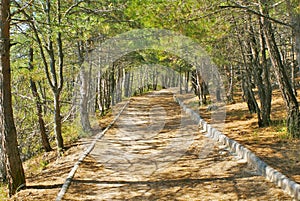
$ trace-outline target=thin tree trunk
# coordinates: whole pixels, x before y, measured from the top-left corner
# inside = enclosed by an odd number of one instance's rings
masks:
[[[36,83],[31,77],[30,79],[30,85],[32,93],[35,99],[37,112],[38,119],[40,131],[42,142],[42,144],[46,152],[48,152],[52,150],[51,146],[50,145],[46,130],[45,123],[43,117],[43,113],[41,99],[38,93]],[[33,70],[33,65],[32,67],[33,59],[33,49],[34,48],[30,47],[29,54],[29,70]]]
[[[297,95],[297,85],[296,79],[297,75],[296,77],[298,70],[299,72],[299,69],[297,65],[296,56],[297,58],[295,47],[296,49],[295,44],[294,37],[292,37],[291,36],[290,41],[292,48],[293,51],[292,56],[291,70],[292,82],[293,91],[296,97]]]
[[[105,74],[104,84],[105,94],[104,92],[105,96],[105,103],[106,109],[109,109],[112,101],[110,100],[112,99],[111,94],[111,87],[110,82],[111,84],[110,78],[111,80],[110,72],[107,71]]]
[[[179,85],[180,90],[180,94],[182,94],[182,68],[183,67],[179,66],[179,74],[180,78],[179,82],[181,83],[179,83],[180,87]]]
[[[261,25],[260,30],[260,46],[261,64],[257,64],[258,66],[262,66],[260,68],[261,74],[258,74],[258,76],[262,85],[258,90],[259,90],[259,95],[261,102],[262,122],[262,126],[269,126],[271,122],[270,113],[271,115],[271,112],[272,90],[270,78],[270,69],[267,62],[266,44],[262,28],[263,30],[262,24],[259,25]]]
[[[298,72],[300,69],[300,17],[299,6],[299,2],[295,1],[293,3],[289,0],[286,0],[286,2],[287,10],[290,16],[290,19],[293,30],[293,35],[295,42],[295,46],[294,50],[296,54],[296,58],[298,65]]]
[[[230,65],[229,73],[230,75],[229,85],[227,93],[227,100],[229,103],[233,103],[235,102],[234,99],[234,93],[233,95],[234,88],[233,90],[234,82],[234,74],[233,65]]]
[[[132,96],[133,92],[133,88],[134,78],[134,72],[131,72],[131,77],[128,79],[130,79],[129,92],[129,96]]]
[[[187,92],[188,94],[189,86],[190,72],[188,71],[187,70],[186,75],[185,89],[186,94]],[[175,77],[175,75],[172,76]],[[173,86],[174,88],[174,83]]]
[[[0,28],[0,35],[2,40],[0,42],[1,49],[0,60],[0,99],[1,103],[0,106],[1,124],[0,124],[2,136],[2,144],[6,166],[7,175],[9,191],[9,196],[15,195],[14,194],[26,185],[24,170],[22,164],[18,148],[16,127],[14,121],[12,105],[11,84],[10,54],[10,0],[1,0],[0,10],[1,20],[2,24]]]
[[[115,84],[116,86],[115,71],[115,65],[114,63],[110,71],[109,78],[110,82],[109,80],[109,84],[111,88],[110,88],[111,104],[113,106],[115,105],[116,97],[116,89]]]
[[[125,74],[125,83],[124,86],[125,84],[124,88],[125,92],[125,97],[130,97],[130,71],[126,71]]]
[[[91,126],[89,120],[88,101],[88,85],[87,76],[87,72],[85,71],[83,66],[81,66],[80,72],[81,84],[80,93],[81,97],[80,102],[80,120],[82,128],[84,132],[90,132],[91,130]]]
[[[61,115],[60,98],[60,93],[53,93],[54,97],[54,131],[56,139],[57,146],[58,148],[58,152],[61,153],[64,148],[64,141],[62,135],[62,124],[61,119],[62,121]]]

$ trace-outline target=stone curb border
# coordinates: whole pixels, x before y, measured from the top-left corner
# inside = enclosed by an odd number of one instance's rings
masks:
[[[69,173],[61,189],[56,198],[56,201],[61,201],[63,198],[70,185],[73,178],[79,166],[87,156],[94,148],[97,141],[102,138],[107,131],[107,130],[111,128],[112,126],[117,120],[121,114],[129,104],[130,100],[128,101],[127,101],[120,111],[110,124],[101,132],[97,134],[95,138],[85,151],[83,153],[75,164],[72,169]]]
[[[295,199],[300,201],[300,185],[281,173],[276,170],[263,161],[252,152],[237,142],[229,138],[225,135],[210,125],[202,119],[200,115],[191,109],[186,106],[182,101],[177,98],[174,93],[173,97],[175,101],[179,104],[184,111],[192,117],[192,119],[196,121],[203,129],[203,131],[207,133],[206,136],[227,146],[230,150],[232,152],[236,154],[241,158],[244,159],[257,170],[259,174],[263,176],[268,180],[275,183],[279,187],[281,187],[284,191]]]

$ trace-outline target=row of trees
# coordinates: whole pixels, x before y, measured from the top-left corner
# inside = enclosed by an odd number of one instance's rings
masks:
[[[225,97],[228,102],[234,101],[234,93],[239,87],[243,92],[243,98],[247,102],[249,111],[257,113],[259,126],[269,126],[271,122],[270,118],[272,93],[273,88],[279,87],[286,105],[288,131],[292,137],[299,137],[300,126],[296,79],[300,61],[300,20],[299,3],[295,0],[277,1],[257,0],[250,2],[242,0],[225,0],[201,1],[197,0],[153,1],[115,1],[83,0],[69,1],[53,0],[35,1],[1,0],[1,107],[1,134],[2,138],[1,155],[4,159],[2,166],[2,177],[8,179],[10,196],[26,184],[21,161],[29,158],[41,150],[51,151],[55,141],[58,153],[62,153],[64,146],[64,139],[69,136],[65,131],[70,126],[80,122],[84,132],[91,132],[90,116],[96,114],[104,115],[109,108],[124,98],[150,90],[165,87],[180,86],[181,91],[189,91],[189,85],[193,87],[201,104],[207,104],[208,81],[202,78],[201,67],[193,65],[173,53],[153,49],[133,51],[115,60],[109,68],[104,68],[100,61],[95,62],[97,45],[116,35],[133,29],[154,28],[172,30],[189,37],[204,47],[221,71],[229,77],[225,84],[227,92]]]
[[[299,137],[300,126],[299,117],[299,108],[297,98],[297,90],[296,76],[299,71],[299,33],[298,31],[300,26],[299,17],[299,3],[296,1],[289,1],[281,2],[260,0],[255,2],[231,1],[227,4],[219,6],[222,9],[226,9],[232,12],[227,18],[230,22],[232,27],[230,31],[235,40],[230,40],[229,44],[238,47],[232,59],[226,55],[231,65],[235,65],[235,67],[240,74],[244,98],[248,105],[249,111],[257,113],[258,121],[259,126],[269,126],[271,122],[270,116],[271,110],[272,88],[279,87],[286,106],[287,120],[287,125],[288,131],[292,137]],[[258,94],[259,104],[254,91],[256,87]]]

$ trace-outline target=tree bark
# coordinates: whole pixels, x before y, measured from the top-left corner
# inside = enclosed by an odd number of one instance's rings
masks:
[[[6,182],[7,180],[6,168],[5,159],[4,148],[2,146],[2,133],[0,133],[0,143],[1,141],[0,148],[0,180],[1,178],[0,182]]]
[[[190,72],[188,71],[187,70],[185,74],[186,74],[185,90],[186,94],[187,92],[188,94],[189,86]],[[173,78],[172,78],[174,81],[175,76],[173,72]],[[175,87],[175,83],[173,83],[172,87]]]
[[[227,100],[229,103],[233,103],[235,102],[234,99],[234,73],[233,66],[231,63],[230,68],[229,70],[225,67],[225,70],[229,71],[229,74],[230,75],[228,90],[226,96],[227,96]]]
[[[300,13],[298,7],[299,9],[299,2],[295,1],[291,2],[290,0],[286,0],[286,2],[287,10],[290,16],[291,24],[293,31],[294,38],[295,42],[295,48],[296,58],[298,65],[298,72],[300,69]]]
[[[208,91],[207,86],[205,82],[200,74],[199,70],[197,69],[192,72],[192,78],[191,78],[193,89],[194,87],[194,92],[197,96],[199,100],[199,105],[203,105],[207,104],[207,101],[206,96],[208,93]]]
[[[60,93],[56,92],[53,92],[54,98],[54,131],[56,139],[56,143],[58,148],[58,152],[61,153],[63,151],[64,147],[64,141],[62,135],[62,124],[61,120],[62,120],[61,114],[60,99]]]
[[[81,97],[80,102],[80,120],[82,128],[84,132],[89,132],[91,131],[91,127],[89,119],[88,100],[88,82],[89,84],[87,77],[88,79],[88,76],[84,65],[81,65],[80,72],[81,83],[80,92]]]
[[[110,91],[111,101],[111,105],[114,106],[115,104],[116,93],[116,89],[115,84],[116,86],[115,71],[115,64],[113,64],[111,69],[110,70],[109,79]]]
[[[271,115],[271,112],[272,90],[270,78],[270,69],[267,62],[266,44],[263,32],[262,24],[260,22],[260,33],[259,31],[260,37],[259,36],[260,40],[259,39],[260,44],[260,48],[261,62],[257,64],[258,68],[257,75],[259,82],[260,87],[258,87],[259,99],[260,97],[261,105],[262,125],[263,126],[269,126],[271,122],[270,113]]]
[[[131,73],[128,69],[128,71],[125,71],[125,82],[124,86],[125,84],[124,89],[125,90],[124,93],[125,97],[130,97],[130,81]]]
[[[0,106],[1,122],[2,144],[5,159],[8,182],[9,190],[9,196],[15,195],[14,194],[26,185],[24,171],[20,157],[17,140],[17,134],[13,116],[12,102],[11,87],[11,80],[10,57],[10,0],[1,0],[0,11],[1,19],[0,32],[1,38],[0,45],[1,49],[0,62],[0,84],[1,102]]]

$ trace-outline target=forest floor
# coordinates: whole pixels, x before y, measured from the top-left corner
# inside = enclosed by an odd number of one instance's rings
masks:
[[[272,121],[271,126],[262,128],[258,127],[258,120],[256,114],[250,114],[246,103],[241,100],[241,94],[237,95],[235,103],[229,104],[226,105],[226,115],[225,124],[217,129],[221,131],[230,138],[235,140],[249,149],[268,164],[298,183],[300,183],[300,139],[292,139],[288,136],[286,126],[286,114],[285,105],[282,98],[280,90],[274,90],[273,93],[272,100],[271,119]],[[181,96],[185,103],[191,108],[198,110],[200,115],[210,124],[213,120],[212,113],[215,111],[208,111],[206,106],[199,107],[197,104],[197,98],[190,94]]]
[[[115,125],[112,130],[105,135],[106,139],[105,143],[97,145],[94,154],[89,155],[80,167],[66,196],[65,200],[98,200],[93,198],[98,195],[105,196],[102,200],[158,200],[218,200],[268,200],[272,199],[281,200],[289,200],[290,198],[272,184],[256,174],[245,163],[237,159],[220,146],[215,145],[205,157],[205,161],[199,159],[204,138],[196,132],[195,128],[189,128],[194,138],[189,146],[181,145],[187,151],[181,151],[180,155],[175,151],[172,157],[179,159],[174,161],[169,158],[163,161],[170,161],[164,164],[161,160],[154,168],[153,163],[145,163],[144,158],[142,162],[147,166],[141,166],[139,161],[132,166],[128,166],[128,162],[133,158],[138,161],[142,160],[136,154],[153,156],[141,151],[158,147],[154,158],[146,158],[152,162],[157,156],[164,157],[156,142],[143,142],[147,144],[135,144],[136,149],[129,152],[131,157],[122,162],[124,153],[130,150],[126,149],[114,149],[118,152],[109,152],[112,150],[100,151],[108,145],[113,146],[109,140],[114,140],[115,132],[116,128],[127,131],[129,125],[135,122],[147,125],[146,130],[158,131],[161,124],[161,117],[171,116],[178,117],[179,106],[173,102],[171,97],[158,97],[152,101],[156,106],[149,112],[154,112],[153,116],[145,120],[134,110],[134,119],[128,122],[128,118],[121,120],[119,124]],[[279,92],[274,91],[272,114],[273,125],[266,128],[258,128],[255,114],[249,114],[246,104],[237,100],[236,103],[226,105],[226,120],[222,132],[244,145],[255,153],[270,165],[300,183],[299,151],[300,145],[299,141],[287,138],[283,120],[285,115],[283,102]],[[84,138],[75,143],[70,144],[63,157],[57,159],[56,152],[44,154],[26,162],[25,167],[28,188],[20,192],[10,200],[54,200],[69,172],[87,145],[92,142],[93,138]],[[187,94],[180,97],[191,107],[198,110],[203,118],[209,122],[211,118],[211,112],[207,111],[207,107],[198,107],[196,98]],[[100,127],[106,127],[114,117],[113,112],[99,121]],[[144,96],[133,98],[133,107],[149,108],[149,106],[142,105]],[[174,131],[172,134],[172,125],[169,121],[169,128],[162,132],[174,137]],[[115,146],[129,147],[132,143],[116,143]],[[169,111],[175,114],[161,113],[163,107],[169,107]],[[158,128],[151,127],[151,122],[157,123]],[[170,119],[178,124],[183,124],[177,119]],[[82,196],[81,192],[87,192],[88,197]],[[126,142],[127,135],[121,137]],[[160,112],[158,116],[154,116],[155,112]],[[141,136],[136,136],[136,140],[140,140]],[[110,159],[110,155],[119,156]],[[104,167],[104,162],[110,166]],[[176,139],[177,143],[183,139]],[[152,138],[157,138],[156,133]],[[202,149],[202,155],[206,150]]]

